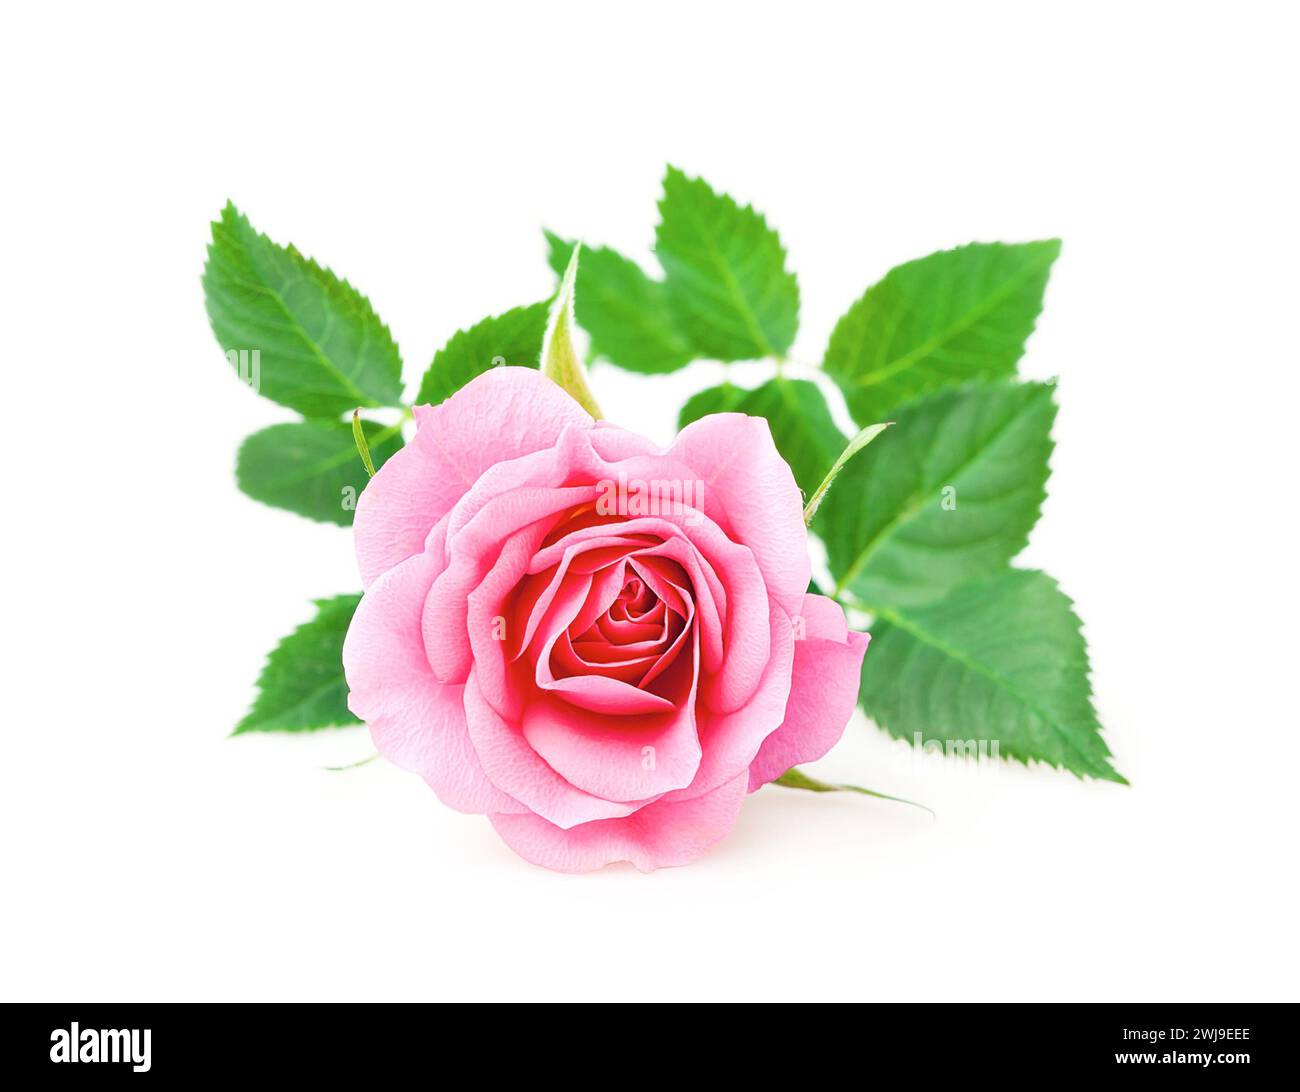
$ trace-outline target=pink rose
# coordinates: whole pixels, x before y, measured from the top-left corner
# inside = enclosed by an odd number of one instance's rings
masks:
[[[630,431],[595,421],[559,387],[530,368],[500,368],[484,373],[443,404],[416,408],[416,436],[371,480],[356,509],[355,541],[365,592],[342,650],[352,710],[367,722],[380,753],[424,778],[443,802],[460,811],[486,814],[509,846],[530,861],[562,871],[587,871],[624,859],[643,871],[689,862],[732,830],[744,797],[796,764],[819,758],[839,739],[854,707],[868,636],[849,630],[839,606],[807,591],[810,570],[800,493],[762,418],[723,413],[694,422],[664,451]]]

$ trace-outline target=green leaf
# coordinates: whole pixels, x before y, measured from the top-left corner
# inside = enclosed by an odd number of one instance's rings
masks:
[[[824,477],[845,444],[845,438],[833,422],[824,397],[814,383],[806,380],[792,380],[778,376],[749,392],[726,384],[699,392],[687,402],[679,413],[678,429],[710,413],[737,412],[766,418],[778,451],[789,465],[802,492],[809,497]]]
[[[577,272],[581,255],[581,245],[573,250],[556,298],[552,306],[541,352],[541,372],[558,385],[595,418],[600,419],[603,415],[589,388],[585,367],[574,345],[574,299]]]
[[[538,367],[548,316],[549,300],[515,308],[495,317],[486,318],[467,329],[457,332],[436,355],[422,378],[416,400],[416,404],[436,404],[449,397],[471,380],[498,364]]]
[[[818,529],[827,547],[829,566],[837,581],[837,597],[847,591],[864,603],[892,605],[919,603],[939,597],[955,586],[998,572],[1024,547],[1044,500],[1055,408],[1050,384],[998,382],[945,389],[898,409],[895,426],[873,444],[870,457],[850,461],[823,505]]]
[[[667,296],[678,327],[700,355],[724,361],[784,356],[794,339],[798,323],[799,291],[796,276],[785,269],[786,253],[778,235],[751,206],[739,206],[731,197],[714,192],[703,179],[692,179],[671,165],[666,172],[655,251],[666,273]]]
[[[351,424],[329,421],[305,421],[272,425],[246,438],[239,451],[235,476],[240,489],[255,500],[316,520],[348,526],[352,523],[356,500],[369,479],[357,449]],[[403,445],[399,425],[385,426],[365,419],[361,422],[376,469]]]
[[[351,594],[316,601],[317,616],[283,639],[270,654],[258,680],[259,694],[250,711],[235,728],[236,734],[254,731],[298,731],[361,723],[347,708],[348,687],[344,675],[341,658],[343,641],[361,595]]]
[[[647,276],[637,264],[609,247],[584,247],[577,277],[575,301],[577,323],[590,335],[592,354],[627,369],[647,374],[675,371],[691,361],[694,353],[675,327],[664,284]],[[546,231],[550,266],[562,277],[575,244]]]
[[[309,417],[337,417],[357,407],[398,406],[401,400],[401,358],[393,338],[364,296],[327,269],[300,254],[293,246],[281,247],[259,233],[229,202],[214,224],[203,279],[207,312],[216,337],[236,370],[262,394]]]
[[[1036,760],[1086,776],[1127,783],[1112,767],[1091,700],[1088,654],[1072,604],[1047,574],[1028,570],[1007,570],[987,581],[966,585],[939,602],[924,606],[881,609],[872,630],[872,642],[862,670],[859,704],[877,724],[899,739],[937,741],[947,753],[973,755],[984,740],[986,751],[1025,762]]]
[[[969,380],[1012,376],[1040,309],[1051,265],[1059,254],[1060,242],[1054,239],[1018,245],[974,244],[934,254],[894,268],[859,299],[839,321],[832,333],[823,367],[841,386],[855,420],[861,425],[888,417],[896,406],[924,392]]]

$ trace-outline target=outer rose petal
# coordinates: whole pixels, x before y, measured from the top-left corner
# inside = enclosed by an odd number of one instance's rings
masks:
[[[590,430],[594,420],[558,386],[532,368],[507,367],[493,369],[475,378],[444,404],[415,408],[417,431],[411,442],[391,457],[361,493],[354,517],[355,547],[365,589],[379,576],[420,550],[429,531],[493,465],[551,446],[567,425]]]
[[[501,718],[481,693],[476,675],[472,672],[464,688],[465,708],[469,737],[488,778],[513,800],[522,804],[530,811],[566,828],[594,821],[626,816],[636,811],[643,802],[619,802],[602,799],[575,787],[552,768],[527,742],[518,728]]]
[[[701,754],[691,709],[683,709],[666,718],[631,718],[637,722],[667,721],[647,728],[637,723],[625,725],[594,714],[586,710],[566,706],[562,700],[539,700],[530,707],[523,720],[523,736],[538,754],[570,784],[605,799],[617,801],[641,801],[690,784],[698,768]],[[656,758],[649,768],[644,760],[647,747]]]
[[[491,815],[493,826],[512,849],[535,864],[563,872],[590,872],[617,861],[629,861],[641,872],[689,863],[731,831],[745,796],[746,775],[742,774],[714,791],[686,801],[652,803],[629,816],[586,823],[564,830],[534,815]]]
[[[766,739],[779,729],[787,710],[794,664],[794,642],[790,621],[775,608],[770,622],[772,653],[763,677],[750,702],[733,713],[719,715],[698,707],[700,741],[703,754],[696,777],[690,786],[667,794],[666,801],[686,800],[710,792],[750,767]]]
[[[841,607],[825,596],[806,594],[801,615],[806,627],[803,639],[795,641],[793,676],[783,724],[765,740],[749,770],[749,792],[775,779],[793,766],[822,757],[840,738],[855,706],[860,682],[860,672],[870,635],[849,630]]]
[[[376,748],[398,767],[420,774],[445,804],[464,812],[521,811],[526,809],[489,782],[469,739],[463,701],[463,686],[445,686],[437,681],[425,657],[420,633],[421,607],[441,559],[426,553],[414,556],[382,576],[362,598],[345,639],[342,657],[349,688],[349,708],[368,723]]]
[[[772,599],[789,617],[797,614],[811,574],[801,494],[789,467],[776,450],[766,419],[734,413],[709,415],[686,426],[666,453],[690,466],[706,485],[705,509],[711,513],[719,505],[725,514],[724,528],[732,539],[747,546],[754,554]]]

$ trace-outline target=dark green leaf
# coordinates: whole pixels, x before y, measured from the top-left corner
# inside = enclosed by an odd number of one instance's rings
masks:
[[[591,338],[592,355],[630,370],[647,373],[669,372],[684,366],[693,356],[689,345],[675,327],[664,284],[647,276],[637,264],[610,248],[583,246],[575,298],[577,322]],[[547,231],[550,266],[562,277],[575,244]]]
[[[816,525],[827,546],[829,567],[837,580],[837,596],[847,591],[860,601],[876,605],[914,604],[936,598],[957,585],[998,572],[1024,547],[1044,500],[1054,416],[1053,387],[1049,384],[1000,382],[943,389],[897,410],[896,423],[863,454],[846,466],[821,508]]]
[[[229,203],[214,224],[203,279],[207,312],[215,335],[235,369],[262,394],[309,417],[335,418],[357,407],[394,406],[401,404],[401,360],[396,344],[366,298],[349,285],[290,246],[280,247],[259,232]]]
[[[259,693],[252,708],[235,729],[236,734],[254,731],[299,731],[361,723],[347,708],[348,687],[344,675],[341,658],[343,641],[361,595],[351,594],[316,601],[317,615],[281,641],[271,653],[258,680]]]
[[[896,267],[870,289],[842,316],[831,336],[823,367],[843,388],[851,413],[860,425],[888,418],[896,406],[929,390],[974,379],[1012,376],[1038,315],[1051,266],[1061,247],[1058,239],[1018,245],[974,244],[939,253]]]
[[[786,253],[778,235],[756,211],[712,190],[702,179],[691,179],[671,165],[666,172],[655,251],[665,271],[669,303],[679,328],[699,355],[725,361],[784,356],[793,342],[798,323],[799,291],[796,276],[785,269]]]
[[[496,365],[538,366],[549,310],[549,300],[516,308],[497,316],[484,319],[468,329],[457,332],[436,355],[421,380],[416,404],[437,404],[453,394],[472,379]]]
[[[328,421],[306,421],[273,425],[249,436],[239,450],[236,472],[237,484],[247,495],[266,504],[296,512],[311,519],[351,526],[356,500],[369,479],[357,449],[351,424]],[[403,445],[399,425],[387,426],[365,420],[361,422],[376,470]]]
[[[1037,571],[1008,570],[988,580],[964,586],[932,605],[881,610],[872,629],[872,643],[864,661],[859,702],[869,717],[895,737],[924,743],[936,741],[945,752],[972,757],[983,751],[1023,761],[1036,760],[1086,776],[1128,783],[1113,769],[1092,704],[1087,650],[1073,606],[1049,576]]]

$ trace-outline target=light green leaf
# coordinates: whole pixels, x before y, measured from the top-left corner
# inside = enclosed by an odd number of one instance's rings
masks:
[[[818,528],[827,548],[829,568],[837,580],[836,596],[847,591],[863,602],[891,605],[919,603],[939,597],[955,586],[998,572],[1024,547],[1044,500],[1055,408],[1050,384],[998,382],[945,389],[898,409],[895,426],[873,444],[870,456],[849,462],[822,507]]]
[[[804,514],[805,525],[810,525],[823,499],[838,476],[851,459],[889,427],[894,422],[881,422],[862,428],[847,444],[811,495],[805,507]]]
[[[255,500],[317,520],[351,526],[356,501],[369,479],[358,453],[351,424],[317,420],[273,425],[247,437],[239,450],[235,475],[240,489]],[[399,425],[386,426],[370,421],[361,421],[376,469],[403,445]]]
[[[687,364],[694,357],[690,347],[675,327],[664,284],[647,276],[637,264],[609,247],[584,247],[576,281],[575,308],[577,323],[590,335],[592,354],[627,369],[645,373],[671,372]],[[550,266],[562,277],[575,245],[547,231]]]
[[[845,438],[833,422],[824,397],[814,383],[804,380],[792,380],[778,376],[749,392],[726,384],[697,393],[683,407],[679,414],[678,429],[709,413],[737,412],[766,418],[778,451],[790,466],[800,489],[806,497],[812,494],[844,446]]]
[[[300,254],[293,246],[281,247],[259,232],[229,203],[214,224],[203,279],[207,312],[216,337],[239,374],[262,394],[309,417],[335,418],[357,407],[396,406],[401,402],[401,358],[394,340],[365,297],[328,270]]]
[[[1055,239],[1018,245],[972,244],[899,265],[865,293],[839,321],[832,333],[823,367],[840,384],[855,420],[861,425],[889,417],[896,406],[926,391],[971,380],[1012,376],[1040,310],[1050,268],[1059,253],[1060,241]]]
[[[557,296],[552,306],[541,351],[541,369],[543,374],[557,384],[595,418],[600,419],[603,415],[591,392],[587,381],[586,370],[574,344],[574,294],[582,247],[578,246],[573,250]]]
[[[257,683],[259,694],[252,708],[235,729],[236,734],[255,731],[298,731],[361,723],[346,707],[348,688],[344,675],[341,658],[343,641],[361,595],[351,594],[316,601],[317,616],[283,639],[271,653]]]
[[[436,404],[449,397],[471,380],[498,364],[538,367],[550,301],[543,301],[532,305],[515,308],[500,315],[483,319],[472,327],[458,332],[437,353],[422,379],[416,400],[416,404]]]
[[[864,711],[891,735],[911,741],[938,741],[946,753],[975,756],[982,740],[986,751],[1024,762],[1036,760],[1086,776],[1128,783],[1112,766],[1092,703],[1087,650],[1073,606],[1051,578],[1038,571],[1008,570],[988,580],[964,586],[938,602],[923,606],[881,609],[872,630],[872,643],[864,661],[859,701]]]
[[[351,429],[356,449],[368,476],[372,479],[377,469],[372,458],[364,428],[364,423],[358,410],[353,413],[351,421]]]
[[[702,179],[692,179],[671,165],[666,172],[655,251],[666,273],[667,296],[678,327],[699,355],[725,361],[784,356],[794,339],[798,323],[799,291],[796,276],[785,269],[786,253],[778,235],[756,211],[712,190]]]

